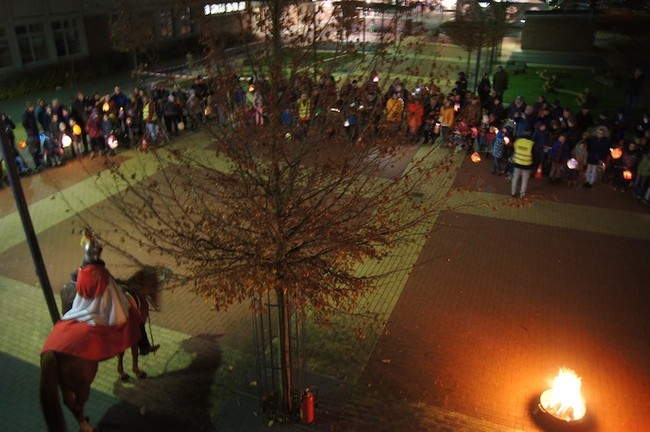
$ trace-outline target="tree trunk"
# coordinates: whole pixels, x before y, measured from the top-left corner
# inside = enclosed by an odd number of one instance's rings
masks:
[[[291,350],[291,337],[290,310],[284,288],[277,288],[277,294],[279,309],[279,323],[281,372],[281,386],[282,410],[287,416],[291,416],[293,409],[292,402],[292,373]]]

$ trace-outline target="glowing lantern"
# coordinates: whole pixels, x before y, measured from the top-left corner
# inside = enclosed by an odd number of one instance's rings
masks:
[[[572,170],[575,170],[578,166],[578,161],[574,158],[572,158],[567,161],[567,167]]]
[[[586,406],[581,394],[581,379],[573,370],[561,368],[558,374],[554,379],[550,388],[542,393],[539,406],[541,410],[558,419],[568,422],[577,421],[583,418],[586,413]]]
[[[61,139],[62,145],[65,149],[66,148],[70,146],[72,142],[72,140],[70,136],[66,134],[64,134]]]
[[[613,159],[619,159],[622,155],[623,152],[621,148],[611,148],[610,151],[611,155]]]
[[[24,141],[20,141],[19,144],[20,149],[25,149],[27,148],[27,144],[26,141],[22,140]]]
[[[110,104],[107,102],[105,102],[102,107],[103,112],[108,112],[110,109]]]
[[[80,136],[82,134],[82,130],[80,126],[78,124],[74,124],[73,127],[73,133],[78,136]]]
[[[348,119],[346,119],[343,124],[345,128],[346,127],[349,127],[350,125],[350,123]]]
[[[631,170],[627,169],[626,168],[623,172],[623,178],[626,180],[632,180],[633,176],[633,172]]]
[[[474,152],[473,154],[472,152],[471,158],[472,162],[477,163],[481,161],[481,157],[479,153],[478,152]]]
[[[178,128],[178,130],[183,130],[185,129],[185,125],[183,121],[179,122],[177,126]]]
[[[119,140],[113,135],[110,135],[107,139],[107,143],[109,147],[109,148],[113,149],[113,150],[117,148],[119,144]]]
[[[204,113],[206,116],[210,116],[212,112],[211,108],[210,107],[206,107],[204,111]]]
[[[254,92],[255,88],[256,87],[252,84],[250,84],[248,88],[248,90],[250,93]]]
[[[291,140],[292,138],[292,134],[288,132],[285,135],[285,139],[287,140]]]
[[[374,75],[372,79],[373,82],[375,83],[379,82],[380,78],[379,75]]]

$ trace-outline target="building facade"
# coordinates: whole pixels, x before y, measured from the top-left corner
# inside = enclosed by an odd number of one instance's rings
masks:
[[[197,40],[201,22],[211,21],[220,23],[217,27],[224,33],[236,33],[242,29],[236,16],[245,8],[246,1],[222,1],[129,0],[0,0],[0,76],[19,73],[99,55],[116,48],[110,32],[116,27],[110,23],[121,16],[128,15],[132,23],[133,33],[137,35],[139,23],[145,23],[158,46],[174,46],[188,40]]]

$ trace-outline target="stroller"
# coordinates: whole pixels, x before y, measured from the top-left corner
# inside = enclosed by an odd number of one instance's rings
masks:
[[[458,121],[455,125],[452,132],[451,140],[451,146],[455,148],[455,152],[458,153],[462,152],[463,150],[468,151],[472,151],[474,141],[478,135],[478,129],[475,127],[471,128],[463,121]]]
[[[48,133],[49,134],[40,134],[39,136],[41,144],[41,153],[43,156],[43,165],[47,167],[55,167],[63,165],[62,157],[63,153],[63,147],[59,138],[55,137]]]

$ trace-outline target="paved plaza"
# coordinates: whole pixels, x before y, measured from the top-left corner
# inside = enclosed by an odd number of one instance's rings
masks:
[[[449,206],[419,240],[398,250],[379,266],[390,274],[375,293],[362,300],[358,312],[368,318],[351,323],[341,320],[337,329],[311,330],[307,337],[309,380],[321,390],[314,425],[271,425],[279,429],[334,431],[544,431],[532,411],[540,395],[561,366],[574,369],[582,378],[588,412],[583,431],[650,431],[650,294],[646,275],[650,256],[650,212],[629,195],[600,184],[589,190],[532,179],[527,201],[510,198],[507,180],[490,174],[491,160],[473,164],[466,155],[454,155],[454,169],[449,176],[433,178],[430,189],[421,191],[426,198],[451,191]],[[268,421],[258,412],[251,313],[244,304],[219,312],[183,289],[164,292],[161,311],[153,314],[152,336],[163,348],[141,361],[150,378],[123,383],[117,378],[114,359],[101,364],[86,411],[100,431],[253,431],[269,429]],[[38,400],[39,350],[52,325],[9,188],[0,189],[0,421],[3,431],[44,431]],[[53,288],[56,295],[82,257],[77,228],[109,211],[105,194],[97,190],[98,173],[106,169],[101,158],[79,160],[23,179],[23,186]],[[133,263],[108,248],[104,256],[112,273],[125,277],[134,271]],[[172,145],[207,149],[207,135],[189,133]],[[143,164],[149,155],[130,150],[118,154],[123,164]],[[166,265],[165,259],[134,248],[132,254],[152,264]],[[99,231],[112,242],[108,221],[98,219]],[[443,157],[449,150],[437,149],[429,158]],[[71,431],[76,424],[66,413]]]

